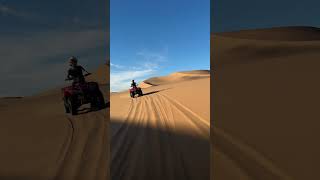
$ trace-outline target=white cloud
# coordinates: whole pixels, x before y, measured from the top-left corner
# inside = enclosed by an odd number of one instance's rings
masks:
[[[161,68],[160,63],[161,63],[167,60],[167,55],[168,51],[166,48],[165,51],[159,52],[154,52],[145,50],[137,52],[136,55],[139,59],[136,63],[140,66],[130,66],[126,67],[124,66],[111,63],[111,67],[112,67],[116,68],[114,69],[111,68],[110,81],[111,91],[115,92],[116,91],[122,91],[128,89],[130,86],[131,80],[133,79],[139,83],[141,81],[146,79],[152,75],[156,75],[154,74]]]
[[[124,66],[116,64],[110,63],[111,67],[113,67],[119,69],[120,69],[124,68]]]
[[[105,45],[107,40],[104,30],[83,30],[85,31],[67,32],[54,32],[36,33],[22,36],[16,35],[8,37],[1,37],[0,48],[1,59],[7,63],[0,67],[1,73],[7,70],[11,71],[15,68],[23,67],[23,68],[36,66],[45,60],[49,58],[53,58],[57,56],[66,55],[72,55],[76,54]],[[55,63],[53,59],[51,63]],[[50,65],[50,61],[48,62]]]
[[[93,54],[92,51],[102,47],[107,47],[108,41],[105,30],[96,29],[89,30],[61,32],[47,32],[6,36],[0,36],[1,40],[0,45],[1,64],[0,69],[0,84],[7,84],[0,87],[0,96],[4,96],[27,95],[43,89],[50,88],[62,83],[68,67],[66,61],[69,56],[73,55],[77,56],[80,54],[84,53],[87,59],[79,58],[80,62],[86,62],[91,65],[93,61],[99,61],[102,63],[106,57],[104,57],[105,51]]]
[[[167,46],[165,49],[160,52],[155,52],[144,49],[144,50],[138,52],[137,55],[141,57],[143,60],[149,62],[147,61],[156,62],[163,62],[167,60],[168,50]]]
[[[1,4],[0,5],[0,15],[5,16],[10,16],[23,17],[27,17],[28,15],[28,14],[21,12],[18,11],[8,6]]]
[[[2,5],[0,3],[0,13],[3,15],[7,15],[16,14],[17,12],[13,9],[9,8],[8,6]]]
[[[129,88],[130,86],[131,80],[133,80],[133,79],[138,82],[142,80],[143,77],[149,76],[154,73],[155,73],[155,70],[153,69],[148,69],[144,70],[132,70],[115,72],[111,72],[110,77],[111,92],[121,91]]]
[[[79,17],[73,17],[72,22],[76,24],[80,23],[81,21]]]

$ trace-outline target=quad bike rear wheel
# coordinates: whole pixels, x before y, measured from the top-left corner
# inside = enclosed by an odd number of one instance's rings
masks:
[[[103,95],[101,91],[99,90],[98,89],[94,95],[93,95],[90,105],[91,105],[91,109],[94,110],[99,110],[104,108],[105,107],[105,103]]]
[[[105,103],[104,97],[101,91],[99,89],[97,99],[97,104],[100,109],[104,108],[106,104]]]
[[[138,95],[141,96],[143,96],[142,90],[140,88],[138,91]]]

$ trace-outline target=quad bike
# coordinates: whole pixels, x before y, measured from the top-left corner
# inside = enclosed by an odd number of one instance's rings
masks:
[[[133,87],[130,89],[129,90],[130,95],[133,99],[137,93],[140,98],[140,96],[144,96],[143,95],[142,91],[140,87],[134,87],[136,86]]]
[[[90,103],[90,109],[93,110],[99,110],[103,108],[104,108],[105,104],[104,98],[102,92],[100,91],[98,83],[94,82],[84,82],[82,83],[76,83],[71,86],[66,87],[62,89],[63,100],[66,113],[70,113],[73,115],[77,115],[78,113],[78,109],[81,105]],[[66,81],[71,80],[73,79],[66,79]],[[91,74],[89,74],[84,75],[87,76]]]

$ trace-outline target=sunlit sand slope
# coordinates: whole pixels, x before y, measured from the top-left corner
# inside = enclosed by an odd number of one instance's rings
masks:
[[[111,150],[111,175],[112,179],[122,180],[127,179],[138,179],[142,180],[147,179],[159,180],[166,179],[172,180],[181,179],[191,179],[195,180],[200,179],[204,180],[210,178],[210,158],[209,129],[210,125],[209,121],[210,117],[209,106],[210,108],[209,98],[210,86],[209,88],[210,77],[207,70],[206,77],[183,80],[167,83],[162,79],[170,79],[166,77],[162,77],[161,83],[154,86],[143,89],[144,93],[143,97],[130,98],[127,91],[120,93],[113,93],[111,96]],[[193,77],[197,76],[195,71]],[[199,73],[198,76],[204,76]]]

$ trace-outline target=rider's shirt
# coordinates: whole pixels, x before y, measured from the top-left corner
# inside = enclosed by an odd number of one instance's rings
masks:
[[[71,67],[68,71],[68,76],[72,76],[71,77],[74,81],[75,82],[79,82],[84,81],[83,70],[84,68],[82,66],[78,65],[77,66]]]

